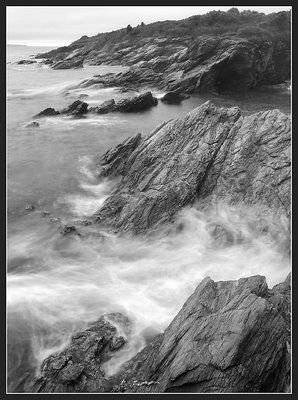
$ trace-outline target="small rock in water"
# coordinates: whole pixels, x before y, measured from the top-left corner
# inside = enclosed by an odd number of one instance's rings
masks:
[[[50,220],[52,222],[59,222],[62,220],[60,218],[56,217],[51,217]]]
[[[74,224],[78,225],[82,225],[87,226],[92,225],[92,221],[87,219],[84,219],[80,220],[74,221]]]
[[[110,350],[112,351],[117,350],[121,347],[126,343],[126,341],[123,336],[118,336],[113,338],[110,343]]]
[[[35,210],[35,206],[31,204],[32,205],[27,205],[25,208],[26,211],[31,212]]]
[[[60,230],[60,234],[64,236],[69,234],[74,233],[78,235],[80,235],[75,226],[67,225],[65,225],[61,227],[62,229]]]
[[[34,121],[33,121],[29,123],[25,126],[26,128],[33,127],[39,127],[40,126],[38,122]]]
[[[50,116],[55,116],[60,114],[60,112],[55,110],[55,109],[50,107],[45,109],[35,116],[35,117]]]
[[[20,65],[21,64],[30,64],[37,63],[37,61],[33,60],[21,60],[16,63],[18,64]]]
[[[79,98],[89,97],[88,94],[83,93],[79,95]]]
[[[175,90],[177,91],[171,91],[165,94],[161,99],[161,101],[170,104],[176,104],[181,102],[181,101],[190,97],[189,95],[185,95],[180,92],[180,90]]]
[[[41,212],[42,217],[50,216],[50,212],[46,210],[44,210],[43,212],[42,210],[42,214]]]

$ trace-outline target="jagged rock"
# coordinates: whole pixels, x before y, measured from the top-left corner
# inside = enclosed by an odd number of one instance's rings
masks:
[[[37,61],[35,60],[21,60],[16,63],[20,65],[26,64],[30,64],[37,63]]]
[[[178,90],[176,91],[174,91],[166,93],[161,99],[161,101],[170,104],[175,104],[179,103],[183,100],[189,98],[189,96],[183,94]]]
[[[91,107],[88,112],[92,112],[100,114],[105,114],[113,111],[116,109],[115,100],[113,99],[103,102],[100,106],[96,107]]]
[[[35,128],[40,126],[38,122],[34,121],[31,122],[25,125],[27,126],[24,127],[28,128],[32,127]]]
[[[61,111],[61,114],[66,114],[70,116],[74,116],[77,117],[87,113],[88,105],[88,104],[79,100],[77,100],[70,105],[65,108]]]
[[[121,336],[117,336],[117,328],[113,325],[113,321],[120,322],[127,330],[128,319],[118,313],[114,314],[109,314],[105,317],[101,317],[98,321],[91,324],[83,331],[73,335],[71,342],[63,352],[48,357],[42,364],[40,374],[31,383],[34,392],[101,392],[110,391],[110,384],[106,378],[104,372],[101,367],[102,363],[112,357],[115,352],[125,343],[125,339]]]
[[[36,117],[51,116],[55,116],[60,114],[60,112],[55,110],[54,108],[47,108],[45,109],[35,116]]]
[[[55,62],[51,65],[53,69],[66,69],[79,68],[83,68],[84,59],[82,58],[78,58],[80,59],[63,60],[56,62]]]
[[[147,92],[140,95],[125,99],[120,100],[116,103],[115,107],[115,111],[124,112],[136,112],[145,110],[153,106],[156,106],[158,102],[157,98],[153,97],[152,93],[151,92]]]
[[[277,110],[266,111],[243,117],[238,107],[226,109],[217,107],[209,101],[187,114],[184,118],[169,121],[161,125],[145,137],[140,135],[127,139],[115,148],[108,151],[101,159],[102,166],[101,177],[119,177],[120,181],[111,195],[96,214],[96,219],[117,230],[124,232],[141,233],[173,220],[177,212],[184,206],[198,200],[202,207],[213,196],[231,203],[258,204],[279,214],[289,216],[290,208],[290,178],[291,174],[290,159],[290,117]]]
[[[220,15],[208,15],[194,16],[182,21],[167,21],[151,24],[128,33],[125,29],[77,40],[69,46],[56,49],[36,57],[47,57],[55,60],[54,65],[66,63],[68,67],[77,60],[78,63],[83,59],[85,63],[93,65],[108,64],[131,66],[135,67],[133,81],[130,72],[104,79],[106,85],[112,86],[115,81],[123,87],[132,85],[142,87],[156,85],[172,90],[179,88],[188,92],[194,92],[208,90],[214,88],[240,90],[251,88],[263,82],[270,84],[280,83],[289,78],[291,66],[290,59],[291,50],[290,31],[290,12],[283,12],[266,15],[262,14],[247,16],[245,12],[234,15],[228,12]],[[252,18],[254,22],[248,22],[248,18]],[[261,35],[257,34],[261,28]]]
[[[282,285],[283,289],[278,291],[278,286],[269,291],[264,276],[254,276],[247,278],[242,278],[237,281],[225,281],[215,282],[208,277],[203,280],[162,335],[158,335],[154,340],[131,360],[123,365],[120,373],[113,377],[114,392],[122,382],[122,392],[191,392],[206,393],[219,392],[223,393],[260,392],[285,392],[290,382],[290,355],[287,347],[290,340],[290,322],[281,313],[282,306],[290,306],[290,281],[289,277]]]
[[[118,336],[113,321],[127,330],[128,320],[120,314],[111,314],[91,325],[85,330],[74,335],[70,344],[63,352],[49,357],[43,362],[40,375],[34,379],[32,387],[34,392],[129,392],[152,393],[175,392],[221,393],[262,392],[282,392],[287,390],[290,382],[290,370],[291,364],[289,350],[291,336],[290,331],[291,281],[290,274],[285,281],[269,290],[264,277],[254,276],[233,281],[224,281],[214,282],[209,276],[202,281],[164,332],[151,338],[146,346],[130,360],[123,364],[119,372],[107,379],[100,365],[109,359],[125,340]]]

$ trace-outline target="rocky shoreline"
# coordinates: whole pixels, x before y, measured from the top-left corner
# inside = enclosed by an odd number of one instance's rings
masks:
[[[43,363],[37,376],[29,375],[23,384],[26,392],[57,393],[83,392],[98,393],[136,393],[189,392],[205,393],[268,392],[289,392],[291,361],[290,349],[291,309],[291,275],[284,282],[269,289],[263,276],[254,276],[233,281],[215,282],[209,277],[203,280],[165,331],[147,339],[147,346],[130,360],[124,363],[116,374],[110,376],[105,373],[104,364],[129,344],[131,331],[130,322],[125,315],[117,314],[102,316],[85,330],[74,335],[68,347],[60,353],[48,357]],[[195,203],[202,211],[219,199],[234,204],[254,205],[257,211],[251,229],[261,236],[265,231],[288,258],[290,247],[290,118],[276,109],[243,117],[239,108],[221,109],[208,101],[182,118],[166,122],[146,136],[140,134],[128,139],[103,155],[101,159],[102,168],[100,178],[118,179],[115,189],[89,223],[123,235],[159,233],[167,234],[167,229],[177,229],[176,215],[183,207]],[[245,241],[246,237],[237,237],[220,224],[211,228],[215,240],[221,245],[228,246],[236,241]],[[276,230],[265,223],[267,213],[275,213]]]
[[[102,315],[82,331],[75,334],[64,350],[45,358],[38,373],[32,371],[22,376],[17,384],[24,392],[43,393],[162,393],[168,392],[225,393],[266,393],[289,392],[291,384],[291,274],[283,282],[269,289],[265,277],[257,275],[233,281],[214,281],[209,277],[203,279],[164,332],[148,337],[145,347],[110,376],[105,372],[105,364],[129,345],[133,328],[127,316],[118,313]],[[115,182],[114,190],[87,223],[60,225],[61,236],[72,234],[82,237],[87,226],[120,235],[165,235],[176,230],[183,231],[184,227],[176,221],[180,211],[195,204],[199,211],[205,211],[221,201],[236,207],[253,207],[255,212],[249,228],[257,236],[268,235],[284,257],[289,258],[291,247],[291,117],[276,109],[244,116],[238,107],[221,108],[208,101],[181,118],[164,122],[146,136],[139,132],[101,155],[99,163],[101,180],[109,179]],[[150,36],[143,24],[139,30],[122,30],[89,38],[85,36],[68,46],[36,56],[53,69],[83,68],[84,64],[95,65],[107,64],[130,66],[129,70],[121,73],[95,76],[78,84],[75,88],[102,87],[118,87],[124,92],[137,89],[144,93],[116,101],[112,99],[90,109],[88,103],[78,100],[59,111],[48,107],[33,118],[63,116],[83,119],[88,113],[105,114],[112,112],[140,112],[156,106],[158,102],[148,88],[157,88],[168,92],[161,100],[169,104],[178,103],[192,93],[231,90],[247,90],[262,85],[279,85],[289,79],[291,51],[284,39],[242,37],[241,32],[223,35],[203,34],[194,37],[189,34],[155,34]],[[226,246],[247,241],[244,233],[238,235],[219,223],[209,227],[216,244]],[[287,24],[287,14],[279,13],[275,20],[259,19],[266,26],[274,23]],[[21,60],[19,64],[35,64],[35,60]],[[274,216],[275,226],[268,224],[269,216]],[[33,121],[26,126],[38,127],[40,123]],[[27,213],[35,210],[28,206]],[[122,35],[124,40],[115,40]]]

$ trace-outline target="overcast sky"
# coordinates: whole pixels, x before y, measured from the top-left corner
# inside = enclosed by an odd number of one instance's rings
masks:
[[[29,6],[9,6],[7,9],[7,44],[45,45],[54,46],[60,46],[69,44],[84,35],[92,36],[98,33],[110,31],[125,27],[129,24],[135,26],[143,22],[147,24],[157,21],[170,20],[179,20],[193,15],[204,14],[212,10],[221,10],[226,11],[233,6],[218,7],[214,6],[207,7],[203,6],[151,6],[141,6],[137,7],[129,6],[115,6],[111,7],[89,6],[84,7],[80,6],[62,6],[58,7],[52,6],[41,6],[37,7]],[[236,7],[241,11],[245,9],[256,10],[267,14],[280,11],[290,10],[292,7],[279,7],[275,6],[269,7],[258,6],[250,7]]]

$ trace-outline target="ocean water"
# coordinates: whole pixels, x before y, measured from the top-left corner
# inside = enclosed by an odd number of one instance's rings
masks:
[[[33,117],[46,107],[62,108],[72,103],[82,94],[88,94],[82,99],[93,106],[106,100],[123,98],[135,93],[121,93],[118,88],[75,89],[77,83],[94,75],[125,70],[120,66],[94,66],[76,70],[51,70],[48,66],[33,65],[17,65],[16,61],[51,49],[34,47],[7,46],[7,301],[7,371],[9,392],[24,392],[23,382],[28,373],[37,373],[43,358],[66,347],[73,332],[84,328],[89,323],[110,312],[121,312],[131,319],[132,331],[127,344],[104,368],[108,376],[115,373],[122,363],[131,357],[145,345],[147,335],[164,330],[202,279],[208,275],[215,280],[237,279],[241,277],[257,274],[266,275],[269,287],[284,280],[290,269],[290,262],[268,235],[258,236],[251,228],[256,217],[255,210],[240,205],[232,207],[223,204],[204,214],[194,207],[183,210],[177,219],[184,224],[184,231],[156,237],[130,239],[103,232],[105,241],[94,234],[96,227],[89,227],[90,235],[82,239],[75,236],[60,237],[59,229],[60,224],[91,216],[101,205],[113,189],[114,182],[98,180],[98,160],[103,153],[129,136],[149,132],[162,122],[181,117],[210,98],[217,105],[228,107],[238,105],[245,114],[276,108],[290,114],[290,90],[266,87],[246,93],[218,95],[214,94],[193,96],[179,105],[166,105],[160,102],[149,111],[132,114],[89,115],[83,119],[60,117],[37,119]],[[247,239],[243,242],[226,247],[214,245],[207,226],[214,222],[220,223],[236,235],[240,232]],[[287,236],[288,228],[285,221],[278,221],[268,215],[268,224],[273,227],[277,225]],[[30,121],[39,121],[40,128],[25,127]],[[25,207],[32,204],[36,207],[33,212],[26,212]],[[41,215],[44,210],[57,220]],[[164,94],[151,89],[155,96],[160,97]]]

